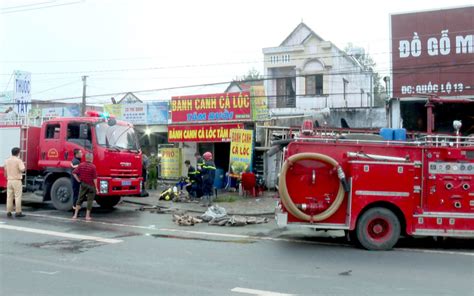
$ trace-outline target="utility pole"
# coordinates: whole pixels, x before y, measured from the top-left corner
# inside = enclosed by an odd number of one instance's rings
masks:
[[[82,76],[83,86],[82,104],[81,113],[82,116],[85,116],[86,108],[86,81],[88,76]]]

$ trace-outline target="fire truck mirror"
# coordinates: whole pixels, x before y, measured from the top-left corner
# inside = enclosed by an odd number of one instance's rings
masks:
[[[114,118],[110,118],[107,122],[109,126],[113,126],[116,125],[116,120]]]
[[[82,139],[88,139],[88,125],[86,124],[80,124],[80,131],[79,138]]]

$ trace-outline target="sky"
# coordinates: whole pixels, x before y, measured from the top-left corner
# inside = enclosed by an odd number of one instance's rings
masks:
[[[368,1],[262,0],[220,1],[202,0],[198,1],[104,0],[0,0],[0,92],[12,90],[11,73],[15,70],[31,71],[32,98],[39,100],[66,100],[72,103],[80,99],[73,99],[82,95],[82,75],[87,75],[87,95],[104,95],[88,98],[89,103],[109,103],[111,95],[120,99],[126,91],[154,90],[147,92],[136,92],[137,96],[144,100],[167,100],[173,95],[200,94],[224,91],[227,85],[222,84],[206,87],[180,88],[185,86],[226,82],[243,75],[253,68],[263,74],[263,47],[277,47],[291,32],[302,21],[320,36],[342,49],[350,42],[365,49],[377,63],[376,70],[383,76],[389,75],[390,66],[389,23],[389,14],[472,5],[472,0],[427,0]]]

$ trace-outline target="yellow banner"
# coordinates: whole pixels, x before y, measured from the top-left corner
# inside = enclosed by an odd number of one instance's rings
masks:
[[[116,119],[121,119],[123,114],[122,104],[105,104],[104,107],[104,111],[110,114],[110,115],[114,115]]]
[[[239,174],[246,171],[251,171],[252,167],[253,145],[253,130],[232,129],[230,133],[231,137],[231,144],[230,159],[231,173],[235,174]]]
[[[161,177],[167,179],[178,179],[181,175],[181,152],[180,148],[160,148],[161,160]]]
[[[268,102],[267,98],[265,94],[265,89],[263,85],[259,86],[251,86],[250,93],[251,93],[252,111],[252,119],[255,121],[261,121],[268,120],[269,118]]]

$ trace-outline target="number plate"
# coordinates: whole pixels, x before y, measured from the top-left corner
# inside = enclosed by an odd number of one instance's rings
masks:
[[[131,181],[129,180],[125,181],[122,181],[122,186],[130,186],[131,185]]]

